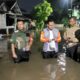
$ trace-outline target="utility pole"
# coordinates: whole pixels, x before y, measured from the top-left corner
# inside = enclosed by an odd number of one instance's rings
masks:
[[[73,9],[73,0],[71,0],[71,17],[72,15],[73,10],[72,12]]]

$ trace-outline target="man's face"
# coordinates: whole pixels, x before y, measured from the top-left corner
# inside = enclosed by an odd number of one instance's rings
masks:
[[[72,18],[69,20],[69,24],[72,26],[74,26],[76,24],[76,20]]]
[[[54,22],[50,22],[47,24],[48,28],[52,30],[54,28],[55,24]]]
[[[23,21],[19,21],[17,24],[17,26],[19,30],[23,30],[24,28],[24,22]]]

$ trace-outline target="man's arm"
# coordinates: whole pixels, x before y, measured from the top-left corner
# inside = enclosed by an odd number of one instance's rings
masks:
[[[42,30],[40,37],[40,41],[43,42],[49,42],[49,39],[44,37],[44,32]]]
[[[67,30],[64,32],[64,39],[66,42],[67,43],[72,42],[71,37],[69,37]]]
[[[15,46],[12,42],[11,47],[11,49],[13,58],[17,58],[17,56],[15,50]]]
[[[26,48],[26,50],[30,50],[33,43],[33,38],[31,37],[27,37]]]
[[[30,49],[33,43],[33,38],[31,37],[29,37],[29,43]]]
[[[56,38],[55,40],[56,42],[60,42],[61,40],[61,36],[59,31],[58,34],[57,40]]]

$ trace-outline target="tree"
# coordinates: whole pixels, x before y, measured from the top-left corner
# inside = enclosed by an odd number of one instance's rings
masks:
[[[61,22],[62,22],[63,25],[64,23],[64,27],[67,27],[69,25],[68,22],[68,18],[66,17],[64,17]]]
[[[35,7],[35,16],[37,21],[36,24],[37,22],[36,26],[37,24],[37,29],[40,30],[42,30],[44,26],[44,22],[46,21],[53,11],[53,10],[50,3],[46,0],[44,0],[44,1],[36,6]]]

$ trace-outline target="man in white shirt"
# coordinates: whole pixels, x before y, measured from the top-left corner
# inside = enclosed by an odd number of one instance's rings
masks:
[[[55,57],[53,56],[57,57],[57,54],[56,54],[58,51],[58,42],[62,41],[61,40],[61,38],[59,30],[55,28],[55,24],[53,20],[49,20],[47,23],[47,28],[46,28],[41,32],[40,41],[44,43],[42,55],[43,55],[43,58],[46,58]]]

